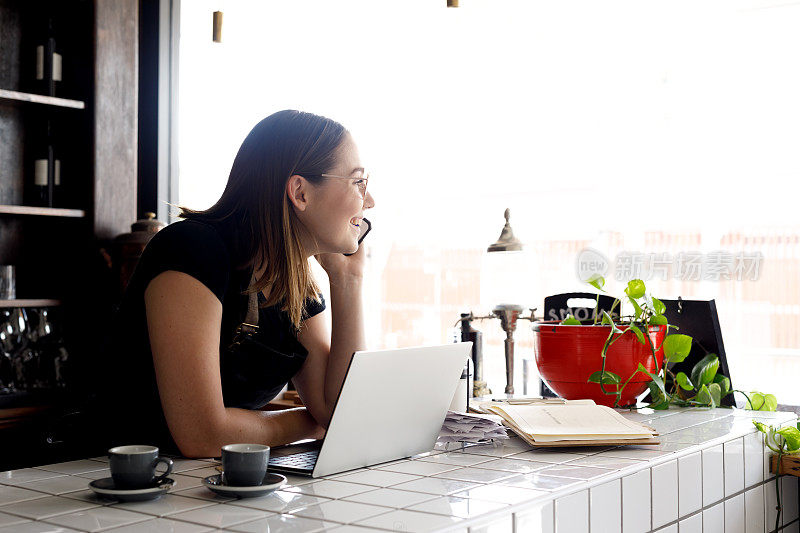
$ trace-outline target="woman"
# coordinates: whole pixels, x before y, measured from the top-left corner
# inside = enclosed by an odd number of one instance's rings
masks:
[[[118,426],[115,441],[128,443],[150,441],[168,450],[176,448],[186,457],[218,456],[222,445],[235,442],[251,442],[277,445],[324,434],[352,353],[364,348],[361,292],[364,255],[357,242],[364,211],[374,205],[356,146],[346,128],[327,118],[296,111],[280,111],[260,121],[247,136],[235,158],[226,188],[216,204],[203,212],[182,208],[182,220],[163,229],[147,244],[121,304],[114,380]],[[325,307],[309,268],[311,255],[323,266],[330,280],[333,334],[327,333],[321,313]],[[307,408],[270,412],[257,411],[277,394],[291,378]],[[258,332],[251,334],[245,325],[257,316]]]

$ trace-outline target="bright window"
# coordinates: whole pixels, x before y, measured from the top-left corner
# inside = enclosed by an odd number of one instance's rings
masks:
[[[795,206],[800,190],[800,70],[796,68],[800,46],[800,5],[765,1],[682,0],[678,2],[463,0],[459,9],[446,9],[444,0],[296,0],[285,2],[192,0],[181,5],[179,101],[179,203],[199,209],[211,205],[221,193],[237,148],[253,124],[274,111],[291,107],[332,117],[351,129],[373,178],[369,183],[378,206],[373,211],[367,301],[369,342],[374,348],[446,342],[461,311],[485,314],[499,301],[491,301],[491,261],[484,250],[499,236],[504,208],[511,207],[514,231],[528,246],[514,276],[520,305],[541,307],[544,295],[584,289],[576,274],[577,255],[588,246],[611,260],[654,254],[671,261],[695,252],[708,263],[759,257],[757,275],[725,281],[665,278],[662,270],[641,273],[657,297],[716,298],[734,387],[774,392],[781,403],[800,404],[800,389],[793,384],[800,373],[800,229]],[[503,392],[502,332],[497,320],[475,324],[484,332],[488,379],[494,392]],[[527,321],[516,332],[518,359],[532,357],[532,335]],[[212,10],[224,10],[223,43],[211,42]],[[517,363],[517,391],[521,390],[521,363]],[[622,281],[610,284],[619,293]]]

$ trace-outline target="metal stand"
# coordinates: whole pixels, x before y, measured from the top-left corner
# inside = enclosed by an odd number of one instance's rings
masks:
[[[492,315],[482,316],[475,316],[471,313],[462,315],[461,321],[462,327],[462,340],[468,340],[463,333],[468,327],[471,331],[470,321],[475,320],[492,319],[496,318],[500,319],[502,329],[507,333],[504,343],[506,374],[506,381],[505,394],[514,394],[514,348],[515,342],[513,337],[518,320],[528,320],[532,322],[536,319],[534,315],[536,308],[530,309],[530,316],[520,316],[524,310],[522,306],[511,304],[502,304],[495,307]],[[483,379],[483,368],[482,353],[478,350],[478,360],[474,360],[475,369],[473,389],[473,396],[483,396],[491,393]]]
[[[513,336],[516,329],[517,321],[524,308],[520,306],[511,304],[499,305],[493,309],[493,314],[500,319],[502,328],[506,333],[506,338],[504,342],[505,348],[506,380],[505,394],[514,394],[514,346],[515,344]]]

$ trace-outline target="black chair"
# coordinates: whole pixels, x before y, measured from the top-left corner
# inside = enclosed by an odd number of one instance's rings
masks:
[[[563,320],[569,314],[586,324],[593,322],[594,306],[590,307],[570,306],[568,302],[572,299],[590,299],[598,302],[598,312],[605,310],[610,313],[615,298],[607,295],[599,295],[599,301],[597,294],[580,292],[558,294],[546,297],[544,301],[544,320]],[[618,317],[618,313],[619,309],[617,309],[615,318]]]
[[[691,336],[693,340],[690,353],[685,360],[670,367],[672,373],[683,372],[689,377],[694,365],[709,353],[715,353],[719,359],[718,374],[722,374],[731,379],[731,388],[733,387],[732,380],[724,346],[715,300],[684,300],[680,297],[676,300],[662,300],[666,307],[665,315],[671,325],[676,325],[679,329],[675,332]],[[735,400],[733,395],[728,395],[721,400],[723,406],[735,407]]]

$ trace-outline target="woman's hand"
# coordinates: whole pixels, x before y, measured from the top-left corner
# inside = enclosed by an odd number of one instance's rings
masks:
[[[366,254],[362,245],[358,249],[354,254],[349,256],[339,253],[326,253],[315,255],[316,259],[326,272],[332,285],[348,285],[355,281],[360,282],[363,276]]]
[[[323,427],[317,424],[314,430],[309,437],[309,438],[317,440],[320,440],[324,438],[326,434],[327,430]]]

